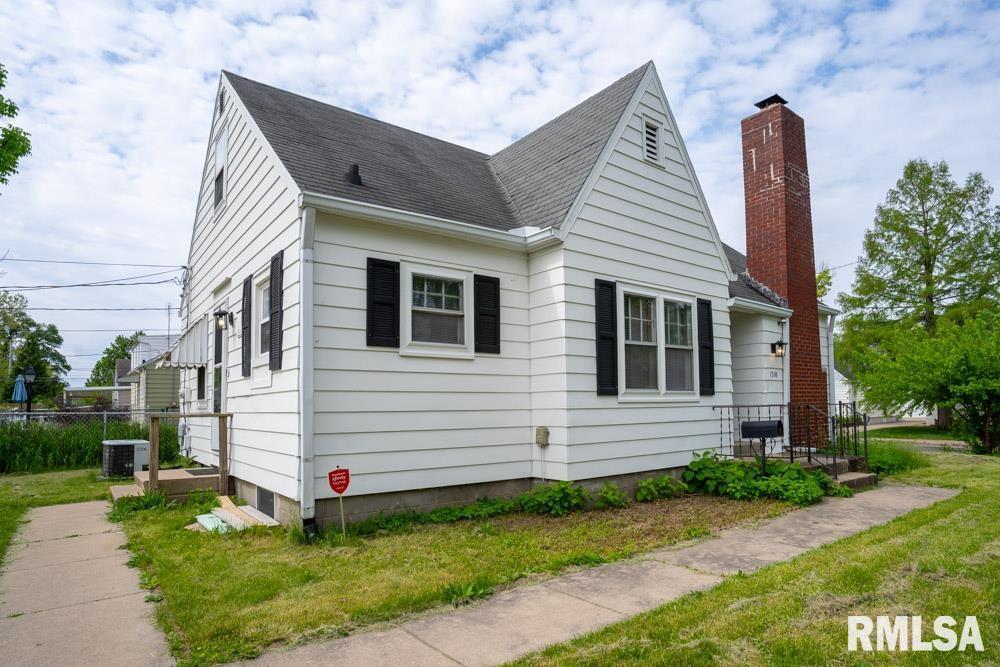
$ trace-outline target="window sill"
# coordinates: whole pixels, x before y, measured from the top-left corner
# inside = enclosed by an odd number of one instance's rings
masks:
[[[467,348],[453,349],[433,347],[410,346],[399,349],[400,356],[429,357],[459,359],[464,359],[471,360],[475,358],[475,352]]]
[[[645,393],[631,392],[618,395],[618,403],[694,403],[700,401],[701,397],[697,394],[692,393],[662,394],[655,392]]]

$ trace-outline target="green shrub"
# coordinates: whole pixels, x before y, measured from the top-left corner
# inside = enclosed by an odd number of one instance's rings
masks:
[[[761,498],[770,498],[787,501],[799,505],[808,505],[816,503],[825,495],[844,495],[838,486],[828,477],[817,471],[804,471],[799,464],[778,460],[771,460],[766,463],[766,469],[762,471],[759,465],[720,457],[713,453],[708,452],[696,456],[683,475],[690,490],[729,497],[740,500],[749,500]]]
[[[595,500],[595,505],[599,508],[603,509],[608,508],[620,508],[625,507],[628,503],[628,498],[624,491],[616,484],[608,481],[604,483],[599,491]]]
[[[590,500],[590,495],[584,487],[577,486],[567,481],[558,481],[536,487],[522,495],[519,499],[520,509],[530,513],[560,517],[585,508]]]
[[[683,482],[667,475],[641,480],[637,483],[635,494],[636,500],[640,502],[651,502],[658,499],[671,498],[676,497],[685,492],[687,488]]]
[[[456,583],[450,584],[446,586],[442,589],[442,597],[450,603],[456,606],[467,604],[475,600],[491,596],[493,593],[493,584],[483,577],[469,582],[460,584]]]
[[[868,461],[870,471],[882,476],[895,474],[929,465],[929,461],[926,456],[909,446],[901,443],[895,443],[884,441],[870,441],[868,447]]]
[[[41,472],[53,470],[94,467],[100,467],[102,460],[102,441],[108,439],[149,439],[149,426],[129,421],[108,421],[106,435],[100,413],[89,413],[84,416],[70,415],[61,418],[79,420],[72,423],[57,423],[52,421],[6,422],[0,423],[0,474],[15,472]],[[160,462],[171,462],[179,456],[179,444],[177,436],[176,424],[164,421],[160,428]]]

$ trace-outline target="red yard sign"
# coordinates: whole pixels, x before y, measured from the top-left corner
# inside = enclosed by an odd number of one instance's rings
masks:
[[[338,468],[328,472],[328,481],[331,488],[336,494],[343,494],[349,486],[350,476],[348,469]]]

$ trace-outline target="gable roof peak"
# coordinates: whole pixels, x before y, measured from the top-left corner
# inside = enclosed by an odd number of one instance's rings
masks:
[[[550,228],[560,226],[652,64],[651,60],[493,155],[489,155],[253,80],[223,69],[222,74],[300,191],[352,200],[502,230],[524,227]],[[365,175],[365,188],[352,187],[343,177],[356,164]]]

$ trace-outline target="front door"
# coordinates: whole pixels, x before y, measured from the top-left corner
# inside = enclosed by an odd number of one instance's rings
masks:
[[[224,361],[226,357],[226,331],[224,319],[216,317],[214,321],[212,368],[212,404],[211,411],[216,414],[224,411],[225,400],[226,370]],[[210,417],[211,426],[212,450],[218,452],[219,438],[219,419]]]

